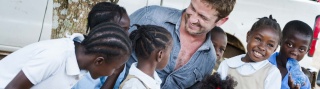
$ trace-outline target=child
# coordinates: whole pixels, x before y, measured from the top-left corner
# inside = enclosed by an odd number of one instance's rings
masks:
[[[227,43],[227,36],[225,32],[224,32],[222,28],[218,27],[214,27],[211,31],[211,40],[214,46],[216,53],[217,59],[214,69],[213,73],[214,72],[218,69],[219,65],[223,60],[222,58],[224,53],[226,49]]]
[[[121,26],[125,32],[127,32],[129,28],[130,22],[129,18],[125,9],[119,5],[108,2],[100,2],[93,6],[93,7],[89,13],[88,15],[87,32],[91,31],[90,27],[91,28],[92,28],[100,23],[107,22],[111,22],[117,24]],[[88,73],[71,89],[98,89],[102,88],[109,89],[111,88],[118,89],[121,81],[123,80],[125,73],[124,64],[123,66],[116,70],[114,74],[110,76],[104,76],[97,79],[92,79],[90,74]]]
[[[202,81],[202,84],[200,89],[234,89],[234,88],[237,84],[237,83],[229,74],[224,81],[223,79],[222,81],[220,74],[215,72],[215,73],[212,74],[214,75],[211,75],[206,78]]]
[[[158,69],[162,69],[167,65],[170,54],[172,47],[172,37],[171,35],[165,28],[153,25],[140,25],[142,26],[137,26],[137,30],[133,31],[130,35],[130,39],[132,40],[134,50],[136,55],[138,59],[138,63],[136,62],[132,64],[130,70],[129,68],[129,73],[125,80],[121,83],[120,89],[160,89],[160,85],[162,81],[155,70]]]
[[[93,28],[93,31],[88,34],[87,38],[84,39],[83,34],[74,34],[70,37],[66,38],[43,41],[29,45],[9,55],[0,61],[0,88],[16,88],[20,89],[24,88],[47,89],[69,89],[85,74],[89,71],[93,80],[101,76],[105,76],[112,75],[114,70],[117,69],[127,61],[131,52],[131,43],[128,36],[118,25],[106,23],[102,23]]]
[[[299,88],[300,86],[300,89],[311,89],[310,81],[306,77],[302,72],[297,61],[295,64],[297,65],[291,65],[293,64],[287,61],[292,61],[294,62],[294,59],[298,61],[300,61],[308,51],[310,47],[310,45],[313,35],[312,28],[307,24],[301,21],[295,20],[292,21],[288,22],[285,26],[282,32],[283,37],[281,42],[280,45],[280,52],[277,52],[272,55],[269,59],[270,63],[278,67],[282,76],[282,80],[281,89]],[[298,84],[295,82],[299,82],[296,80],[291,80],[290,76],[294,79],[298,77],[298,76],[293,75],[289,75],[296,72],[302,74],[303,74],[302,79],[304,79],[303,83]],[[287,68],[291,67],[290,68],[290,69]]]
[[[236,82],[237,80],[238,84],[235,88],[236,89],[280,89],[281,81],[281,76],[279,70],[274,66],[267,60],[273,52],[277,49],[281,36],[281,30],[279,24],[270,16],[269,18],[265,17],[262,18],[253,24],[252,28],[247,32],[247,36],[246,40],[248,44],[247,45],[247,52],[248,53],[233,57],[229,59],[225,60],[221,63],[217,72],[221,74],[222,79],[225,79],[228,74],[229,74],[234,77],[234,78]]]
[[[112,22],[118,24],[127,32],[129,28],[130,22],[129,16],[127,14],[126,10],[122,7],[116,4],[115,4],[108,2],[101,2],[94,5],[94,6],[91,10],[88,15],[87,31],[86,32],[90,31],[90,29],[94,27],[100,23],[107,22]]]

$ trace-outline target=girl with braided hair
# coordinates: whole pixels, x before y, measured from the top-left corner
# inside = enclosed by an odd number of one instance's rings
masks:
[[[131,43],[129,38],[127,34],[119,25],[107,23],[101,23],[93,28],[93,30],[88,34],[86,38],[81,34],[76,33],[68,38],[56,39],[51,40],[43,41],[29,45],[9,55],[0,61],[0,88],[13,89],[25,89],[29,88],[38,89],[70,89],[75,84],[88,72],[90,73],[92,78],[95,79],[101,76],[108,76],[113,74],[115,69],[117,69],[127,61],[131,53]]]
[[[220,65],[217,72],[220,74],[222,79],[226,79],[226,76],[229,75],[233,76],[234,78],[238,83],[235,89],[280,89],[281,85],[281,75],[277,67],[276,67],[269,62],[268,59],[276,50],[280,42],[281,36],[281,30],[279,25],[276,21],[276,20],[272,18],[272,16],[268,17],[270,18],[266,17],[261,18],[256,22],[254,23],[252,27],[247,33],[247,39],[246,37],[247,45],[247,53],[245,54],[239,55],[223,61]]]
[[[142,26],[137,25],[137,30],[131,32],[130,36],[129,36],[133,44],[133,49],[135,50],[133,54],[137,56],[138,62],[136,62],[132,64],[127,77],[126,78],[122,83],[120,86],[120,89],[160,89],[161,80],[156,71],[154,70],[161,70],[167,65],[171,50],[172,50],[172,37],[170,33],[164,28],[159,26],[151,25],[140,25]]]
[[[92,28],[101,23],[107,22],[111,22],[115,24],[117,24],[121,26],[125,32],[127,32],[129,28],[130,22],[129,16],[128,16],[126,11],[125,8],[122,7],[116,4],[109,2],[100,2],[93,6],[93,7],[89,13],[88,15],[87,24],[87,29],[86,31],[87,33],[94,30]],[[125,76],[125,63],[124,65],[117,69],[113,75],[109,76],[103,76],[97,79],[92,79],[90,74],[89,73],[76,84],[72,89],[102,89],[118,89],[121,82]]]

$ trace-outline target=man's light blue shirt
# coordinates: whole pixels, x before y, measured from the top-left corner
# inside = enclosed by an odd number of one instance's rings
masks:
[[[174,70],[176,63],[177,58],[181,48],[180,41],[180,32],[179,28],[180,26],[181,18],[183,11],[171,8],[156,6],[148,6],[138,10],[132,14],[130,16],[131,25],[136,24],[144,25],[148,24],[161,26],[167,29],[171,33],[173,40],[173,46],[168,64],[163,70],[157,70],[157,72],[162,81],[161,88],[164,89],[173,89],[198,88],[199,82],[203,80],[207,76],[211,75],[216,59],[216,54],[212,42],[210,38],[210,34],[208,34],[205,41],[198,50],[194,53],[190,59],[187,64],[176,70]],[[133,62],[137,62],[137,58],[135,55],[134,50],[127,64],[127,71]],[[131,27],[129,33],[136,29],[136,27]]]

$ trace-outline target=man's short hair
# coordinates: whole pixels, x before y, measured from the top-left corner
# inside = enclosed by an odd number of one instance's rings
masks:
[[[210,5],[214,7],[212,8],[215,8],[218,12],[218,20],[222,19],[223,18],[228,16],[232,11],[236,2],[236,0],[201,0],[206,2]]]

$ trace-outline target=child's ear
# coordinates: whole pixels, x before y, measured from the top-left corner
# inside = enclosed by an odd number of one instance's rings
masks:
[[[156,61],[159,62],[162,60],[163,56],[163,51],[161,49],[159,52],[158,50]]]
[[[104,57],[98,57],[94,60],[94,64],[97,65],[101,65],[104,61],[105,60]]]
[[[220,26],[226,22],[229,18],[228,16],[219,20],[218,21],[216,24],[216,26]]]
[[[248,31],[247,34],[246,39],[246,41],[247,43],[250,35],[250,31]]]

